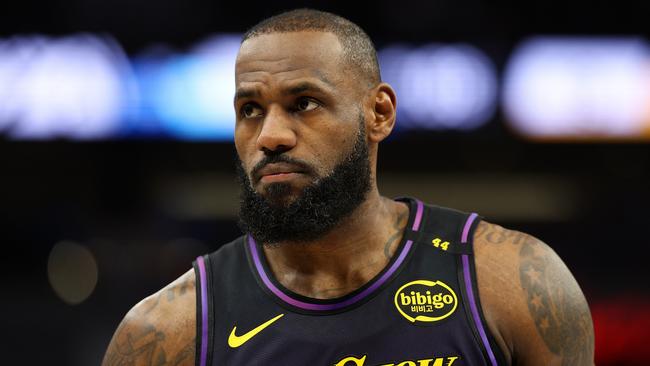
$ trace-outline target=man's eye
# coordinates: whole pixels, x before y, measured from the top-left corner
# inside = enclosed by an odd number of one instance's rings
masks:
[[[262,109],[259,107],[253,104],[248,103],[250,104],[245,104],[241,109],[241,116],[244,118],[253,118],[258,117],[262,115]]]
[[[304,112],[313,110],[319,107],[321,105],[320,104],[313,100],[309,98],[303,98],[299,99],[296,105],[296,109],[299,111]]]

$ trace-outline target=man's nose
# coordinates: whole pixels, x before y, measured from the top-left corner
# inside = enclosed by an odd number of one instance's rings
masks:
[[[293,122],[288,114],[281,107],[273,106],[268,110],[263,122],[262,128],[257,139],[257,149],[262,151],[283,152],[291,149],[296,145],[297,137],[294,128]]]

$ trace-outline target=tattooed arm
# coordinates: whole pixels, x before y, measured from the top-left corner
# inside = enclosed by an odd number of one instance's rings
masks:
[[[194,366],[195,350],[195,314],[196,310],[195,279],[192,269],[173,282],[155,294],[143,300],[131,309],[122,321],[112,338],[103,361],[102,366],[121,366],[125,365],[134,366]]]
[[[592,322],[587,302],[572,274],[553,250],[538,239],[523,233],[505,229],[497,225],[481,222],[475,234],[475,245],[478,288],[486,320],[499,345],[512,365],[543,365],[586,366],[594,364],[594,338]]]

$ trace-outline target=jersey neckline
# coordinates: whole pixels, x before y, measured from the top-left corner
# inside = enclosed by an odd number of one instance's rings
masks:
[[[261,288],[277,302],[284,307],[297,312],[306,313],[328,314],[341,312],[364,303],[373,297],[395,277],[403,266],[415,243],[407,235],[409,231],[416,231],[420,229],[424,208],[423,203],[419,200],[411,198],[399,198],[395,200],[406,202],[409,207],[409,217],[402,240],[388,264],[374,277],[359,289],[340,297],[331,299],[315,299],[298,294],[286,288],[273,276],[262,246],[256,242],[250,234],[246,235],[244,244],[250,267]]]

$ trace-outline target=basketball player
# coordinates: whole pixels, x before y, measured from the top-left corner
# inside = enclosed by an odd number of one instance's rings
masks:
[[[196,259],[194,268],[158,292],[136,305],[125,317],[113,337],[104,359],[104,365],[327,365],[348,366],[406,365],[417,366],[508,365],[593,365],[594,344],[592,322],[586,300],[569,270],[552,250],[536,238],[483,221],[479,216],[426,204],[414,198],[389,199],[379,194],[376,176],[378,146],[393,130],[396,117],[396,96],[391,86],[381,81],[375,50],[368,36],[352,22],[329,13],[303,9],[284,13],[261,22],[244,35],[236,62],[236,120],[235,141],[242,192],[240,214],[241,227],[246,234],[213,253]]]

